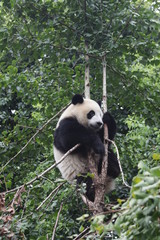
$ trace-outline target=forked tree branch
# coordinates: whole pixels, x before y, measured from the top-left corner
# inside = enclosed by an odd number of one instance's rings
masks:
[[[104,202],[105,190],[107,181],[107,177],[108,157],[108,141],[105,140],[108,139],[108,128],[106,124],[104,126],[104,139],[105,155],[103,158],[101,173],[102,174],[98,174],[98,166],[100,155],[95,154],[93,150],[92,149],[88,155],[88,164],[90,172],[93,173],[94,177],[93,178],[93,183],[95,190],[95,195],[94,202],[91,202],[86,196],[82,196],[82,198],[85,204],[88,205],[89,210],[95,215],[95,214],[100,213],[104,211]],[[107,111],[107,97],[106,78],[106,59],[105,61],[106,56],[104,56],[102,60],[103,68],[103,110],[106,111]]]

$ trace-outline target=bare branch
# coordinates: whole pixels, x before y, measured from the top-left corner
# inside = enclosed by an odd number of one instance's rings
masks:
[[[50,200],[46,206],[46,210],[47,209],[57,194],[58,194],[59,190],[58,188],[57,190],[54,194],[52,198]],[[65,181],[64,183],[66,183]]]
[[[129,188],[130,188],[132,187],[128,185],[128,182],[127,184],[124,178],[124,175],[120,161],[120,158],[118,148],[114,141],[113,141],[109,139],[106,140],[110,142],[114,145],[115,149],[116,147],[117,158],[119,165],[120,171],[122,176],[122,180],[124,185]]]
[[[57,228],[59,218],[60,214],[61,211],[63,206],[63,201],[60,206],[60,208],[58,212],[56,222],[53,230],[52,239],[53,240],[55,239],[56,228]]]
[[[108,142],[106,141],[105,140],[108,139],[108,128],[106,124],[104,124],[104,141],[105,152],[105,156],[103,157],[102,168],[101,175],[103,184],[106,185],[105,184],[107,180],[107,176],[108,160]],[[107,91],[106,74],[106,55],[104,55],[103,58],[103,63],[102,61],[103,67],[103,112],[106,112],[107,110]],[[104,185],[104,190],[105,188],[105,187]],[[105,195],[105,192],[104,193]]]
[[[104,139],[105,155],[103,158],[102,166],[100,175],[99,173],[98,175],[98,165],[100,156],[97,154],[96,154],[92,149],[88,155],[88,163],[89,169],[94,175],[93,182],[95,191],[95,195],[94,202],[89,201],[89,199],[85,196],[82,195],[82,199],[86,205],[88,205],[89,210],[95,215],[95,214],[100,213],[104,211],[104,199],[106,188],[106,184],[108,180],[107,176],[108,160],[108,141],[105,140],[108,139],[108,128],[106,124],[104,124]],[[103,63],[103,109],[106,113],[107,109],[107,97],[106,78],[106,57],[104,54],[102,65]]]
[[[43,201],[36,209],[38,211],[42,206],[43,205],[44,205],[47,200],[58,190],[64,185],[65,182],[66,184],[66,181],[64,182],[55,188]]]
[[[104,212],[104,203],[105,187],[107,175],[106,172],[104,173],[104,171],[99,174],[98,173],[98,167],[97,163],[99,162],[99,157],[101,157],[92,150],[91,151],[88,155],[88,162],[90,171],[94,174],[93,181],[94,186],[95,190],[95,197],[94,202],[88,201],[90,200],[86,199],[88,198],[83,196],[82,198],[84,202],[87,206],[88,205],[89,210],[92,211],[93,215],[95,215],[98,213]],[[105,175],[105,179],[104,176],[104,175]],[[102,167],[103,169],[103,166]]]
[[[27,204],[28,198],[29,200],[30,190],[32,189],[29,189],[27,195],[24,205],[21,216],[20,220],[21,219],[22,219],[26,210]]]
[[[90,227],[88,227],[85,229],[75,238],[72,240],[78,240],[84,238],[84,237],[86,234],[86,232],[87,234],[90,229]]]
[[[4,166],[2,166],[0,173],[1,174],[6,166],[13,160],[21,153],[24,151],[24,150],[29,144],[42,130],[55,118],[69,106],[71,104],[69,104],[62,109],[55,115],[51,118],[40,128],[38,130],[29,140],[21,149],[18,153],[11,158]]]
[[[89,74],[90,75],[89,63],[89,59],[88,50],[89,52],[88,46],[88,42],[85,36],[84,40],[85,38],[85,53],[86,51],[85,58],[85,97],[90,99],[90,81],[89,76],[90,78]],[[84,18],[86,25],[85,29],[85,33],[87,33],[87,24],[88,20],[87,15],[87,2],[88,1],[84,0]]]
[[[64,154],[62,158],[61,158],[59,162],[52,165],[44,171],[28,182],[16,188],[10,190],[4,193],[7,193],[5,194],[17,191],[19,189],[32,184],[33,182],[41,178],[42,176],[50,171],[63,161],[64,161],[65,158],[72,152],[80,146],[80,144],[78,144],[76,145]]]
[[[89,76],[90,72],[89,67],[89,58],[88,54],[86,54],[85,59],[86,62],[85,67],[85,97],[90,99],[90,81]],[[86,51],[88,51],[88,45],[84,46],[86,47]]]
[[[16,194],[15,194],[11,204],[11,207],[13,207],[15,203],[16,199],[18,199],[20,197],[21,193],[25,191],[24,185],[22,188],[21,186],[21,188],[17,190]]]
[[[102,63],[103,67],[103,111],[106,112],[107,110],[107,91],[106,76],[106,54],[105,56],[104,54]]]

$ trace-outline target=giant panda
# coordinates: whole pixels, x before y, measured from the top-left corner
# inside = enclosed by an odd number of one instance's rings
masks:
[[[104,122],[108,127],[108,131],[109,139],[113,140],[116,133],[116,124],[114,119],[111,114],[107,112],[103,114],[101,109],[98,103],[90,99],[84,99],[81,95],[77,94],[73,96],[71,105],[64,111],[58,121],[54,135],[54,153],[55,161],[58,163],[64,154],[70,149],[79,143],[80,145],[76,150],[68,155],[58,166],[63,178],[71,182],[76,178],[78,183],[86,182],[86,195],[90,201],[94,201],[94,187],[92,183],[92,178],[86,174],[89,172],[88,163],[88,154],[91,149],[97,154],[99,154],[98,172],[101,173],[102,160],[105,153],[104,144],[103,145],[104,137]],[[109,142],[108,147],[108,163],[107,176],[106,193],[107,193],[114,189],[114,179],[117,178],[120,172],[119,165],[116,156],[112,150]]]

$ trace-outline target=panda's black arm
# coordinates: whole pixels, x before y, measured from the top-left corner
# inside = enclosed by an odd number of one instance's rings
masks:
[[[61,121],[58,127],[55,131],[54,138],[54,144],[57,149],[65,153],[66,152],[77,144],[80,143],[82,147],[88,149],[92,148],[95,152],[103,155],[104,153],[104,146],[98,134],[96,134],[93,130],[85,128],[83,125],[79,124],[77,120],[72,118],[66,118],[62,120]]]
[[[113,140],[116,133],[116,129],[117,129],[115,120],[114,119],[112,115],[108,112],[106,112],[105,114],[104,112],[103,119],[103,123],[105,123],[108,127],[108,131],[109,139],[112,140]],[[99,132],[100,137],[103,142],[104,139],[104,128],[102,128]]]

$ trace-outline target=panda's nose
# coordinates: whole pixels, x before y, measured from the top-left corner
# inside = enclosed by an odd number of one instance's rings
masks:
[[[97,122],[97,124],[100,128],[102,126],[102,122]]]

